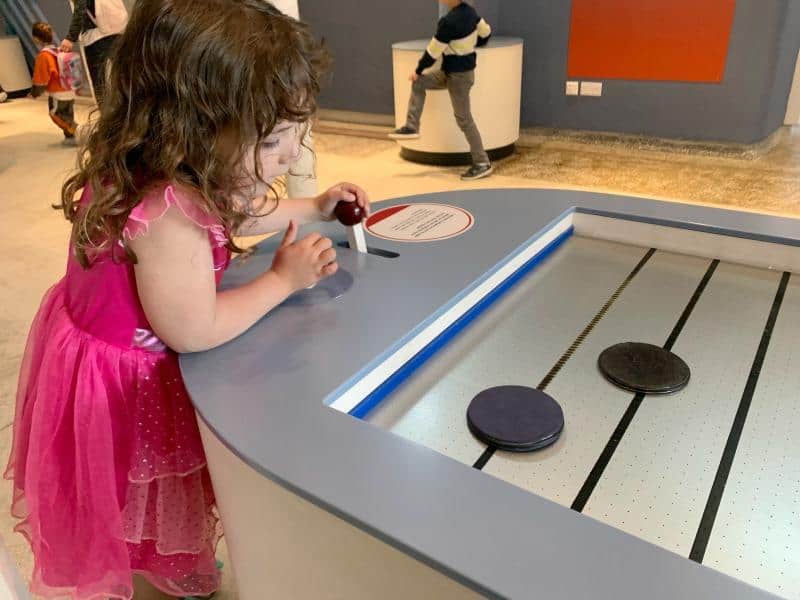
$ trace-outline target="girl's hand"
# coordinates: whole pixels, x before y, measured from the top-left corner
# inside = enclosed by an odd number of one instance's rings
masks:
[[[370,210],[370,202],[368,196],[365,191],[355,184],[344,182],[332,187],[316,198],[317,207],[322,219],[328,221],[333,220],[334,216],[333,212],[339,201],[355,202],[365,211],[365,218],[369,216]]]
[[[336,254],[331,240],[317,233],[313,233],[300,240],[296,240],[298,228],[294,220],[291,220],[284,237],[276,253],[271,269],[288,287],[292,292],[304,289],[333,274],[337,271]]]

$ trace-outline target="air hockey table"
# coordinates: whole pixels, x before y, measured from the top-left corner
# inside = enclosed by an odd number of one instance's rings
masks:
[[[339,249],[340,273],[292,297],[239,338],[210,352],[182,356],[181,366],[198,418],[241,598],[583,598],[648,599],[800,597],[800,274],[800,220],[597,193],[558,190],[496,189],[421,195],[378,204],[367,226],[370,254]],[[467,428],[466,407],[481,390],[498,385],[522,385],[547,391],[563,408],[564,428],[555,444],[531,453],[505,452],[482,443]],[[627,392],[609,383],[598,371],[597,358],[605,348],[629,340],[672,348],[691,368],[690,384],[675,394],[659,396]],[[238,286],[269,267],[277,240],[266,240],[254,254],[230,267],[222,285]],[[319,230],[346,246],[343,226],[323,223]]]

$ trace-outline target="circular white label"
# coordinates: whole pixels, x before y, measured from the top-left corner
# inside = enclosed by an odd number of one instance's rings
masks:
[[[475,222],[473,215],[464,209],[454,206],[441,204],[419,203],[392,206],[378,211],[369,217],[366,223],[367,231],[377,237],[393,241],[408,242],[425,242],[442,240],[455,237],[469,230]]]

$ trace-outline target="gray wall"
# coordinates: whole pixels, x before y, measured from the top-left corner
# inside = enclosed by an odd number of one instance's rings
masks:
[[[477,7],[500,35],[520,36],[525,40],[522,115],[522,125],[619,132],[678,138],[751,143],[763,139],[782,124],[800,41],[800,2],[796,0],[738,0],[724,78],[722,84],[693,84],[605,80],[602,98],[570,97],[564,95],[571,5],[571,0],[476,0]],[[328,40],[336,59],[334,80],[320,100],[324,108],[384,114],[393,113],[391,42],[431,36],[439,11],[434,0],[359,2],[355,0],[300,0],[301,17]]]
[[[544,0],[504,0],[501,6],[501,28],[503,33],[525,38],[522,121],[524,125],[642,134],[678,138],[746,142],[753,142],[765,138],[781,124],[785,112],[798,46],[796,0],[737,0],[736,10],[723,82],[719,84],[675,83],[611,80],[604,81],[603,96],[599,98],[569,97],[564,94],[571,9],[571,2]],[[792,26],[796,32],[787,33]]]
[[[393,113],[393,91],[391,42],[431,36],[438,18],[437,3],[433,0],[368,1],[360,0],[300,0],[299,7],[302,20],[310,24],[314,31],[326,40],[335,60],[333,77],[320,97],[320,105],[330,109],[387,114]]]
[[[63,38],[68,33],[71,14],[70,6],[68,0],[38,0],[39,6],[46,17],[48,22],[54,29],[56,34],[59,38]]]
[[[22,45],[29,68],[33,68],[35,58],[38,52],[31,35],[31,29],[34,22],[41,21],[49,22],[54,26],[57,35],[59,31],[58,26],[62,19],[60,14],[52,15],[42,8],[51,8],[51,3],[57,9],[64,10],[67,0],[46,0],[40,3],[35,0],[0,0],[0,14],[5,22],[1,29],[9,32],[18,37]],[[60,7],[59,3],[64,3]],[[54,11],[59,14],[59,10]]]

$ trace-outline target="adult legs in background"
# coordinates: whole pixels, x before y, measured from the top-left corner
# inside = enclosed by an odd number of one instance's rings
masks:
[[[105,88],[106,70],[107,64],[113,46],[119,35],[112,35],[98,40],[91,44],[84,47],[85,56],[94,93],[96,103],[100,106],[102,104]]]

